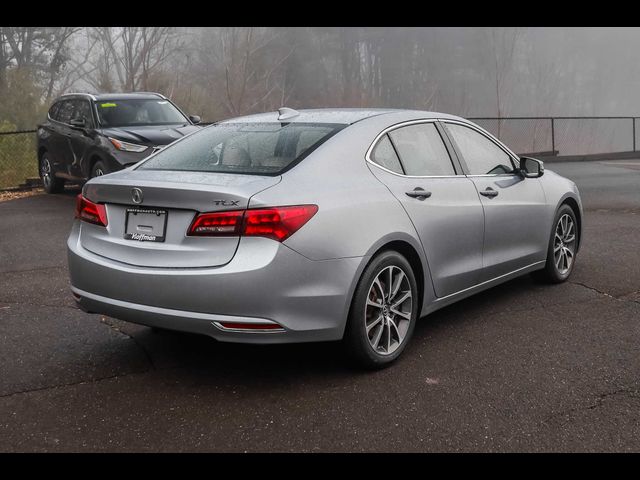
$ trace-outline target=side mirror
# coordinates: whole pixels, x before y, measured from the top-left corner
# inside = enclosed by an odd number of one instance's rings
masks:
[[[86,122],[84,118],[75,118],[70,120],[70,125],[74,127],[81,128],[85,128],[86,126]]]
[[[197,115],[191,115],[190,114],[189,119],[193,124],[199,124],[201,121],[201,117]]]
[[[544,173],[544,165],[542,161],[533,158],[527,157],[520,157],[520,166],[519,171],[523,177],[530,178],[537,178],[541,177]]]

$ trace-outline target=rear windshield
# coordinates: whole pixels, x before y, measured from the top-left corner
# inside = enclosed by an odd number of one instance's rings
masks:
[[[341,124],[277,123],[226,123],[211,126],[187,137],[167,147],[141,164],[139,169],[251,174],[260,175],[277,175],[292,167],[330,137],[346,126]]]
[[[181,112],[167,100],[159,98],[157,99],[142,99],[104,100],[95,102],[97,113],[102,127],[116,127],[139,126],[180,124],[190,123]]]

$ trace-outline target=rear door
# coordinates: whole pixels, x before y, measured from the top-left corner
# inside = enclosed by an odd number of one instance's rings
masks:
[[[472,286],[479,282],[482,266],[483,226],[483,210],[473,182],[463,174],[459,165],[452,160],[435,121],[419,121],[400,125],[386,131],[379,137],[368,155],[368,160],[374,164],[371,168],[374,174],[385,184],[404,207],[412,221],[423,245],[428,261],[436,296],[443,297]]]
[[[477,189],[484,209],[485,225],[482,281],[486,281],[514,271],[545,259],[549,231],[540,227],[546,223],[546,199],[538,178],[524,178],[513,172],[518,160],[497,141],[481,130],[466,124],[446,121],[445,126],[463,166]]]
[[[50,122],[51,136],[49,142],[49,152],[53,162],[53,166],[55,171],[66,176],[68,175],[71,154],[69,138],[70,132],[70,128],[68,124],[72,117],[74,109],[74,105],[72,100],[63,100],[55,113],[54,121]]]
[[[69,147],[70,153],[69,160],[70,162],[68,171],[70,175],[79,178],[83,178],[81,167],[84,161],[85,154],[93,142],[94,122],[91,103],[87,100],[83,99],[74,99],[74,110],[72,118],[77,119],[84,119],[85,123],[85,128],[75,127],[69,127]]]

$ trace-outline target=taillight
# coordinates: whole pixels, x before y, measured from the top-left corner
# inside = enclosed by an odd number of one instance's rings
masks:
[[[258,236],[270,238],[282,242],[293,234],[312,218],[318,210],[317,205],[301,205],[297,206],[289,206],[226,212],[204,213],[196,216],[188,232],[189,236]]]
[[[197,216],[194,220],[190,228],[188,235],[197,236],[236,236],[240,234],[240,229],[242,225],[242,219],[244,211],[231,211],[229,212],[206,213]]]
[[[260,236],[274,239],[281,242],[288,238],[306,223],[317,212],[318,208],[316,205],[302,205],[300,206],[280,207],[263,209],[247,210],[245,214],[243,235],[248,236]]]
[[[76,201],[76,206],[75,217],[86,222],[106,227],[108,223],[105,205],[93,203],[81,194],[78,194]]]

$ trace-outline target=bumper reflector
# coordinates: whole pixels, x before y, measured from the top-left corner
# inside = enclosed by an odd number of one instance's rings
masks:
[[[224,330],[245,331],[284,331],[284,328],[278,324],[274,323],[252,323],[230,322],[213,322],[215,325]]]

